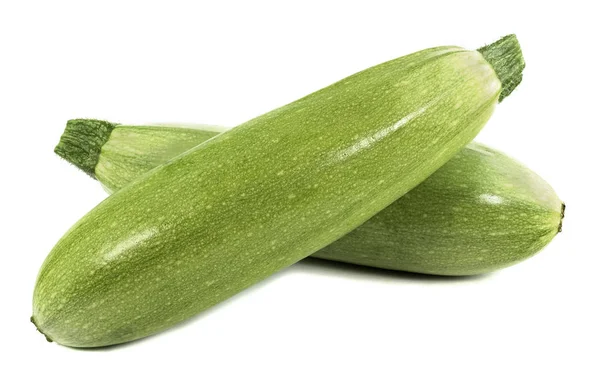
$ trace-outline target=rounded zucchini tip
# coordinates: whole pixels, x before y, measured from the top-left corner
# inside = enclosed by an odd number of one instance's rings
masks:
[[[42,331],[36,322],[34,316],[32,316],[31,315],[30,320],[36,327],[37,331],[44,335],[45,339],[49,342],[53,342],[53,340],[47,335]]]

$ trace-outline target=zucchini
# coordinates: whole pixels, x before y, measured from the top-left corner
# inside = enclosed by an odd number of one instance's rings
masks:
[[[514,88],[524,65],[516,37],[507,36],[481,52],[454,47],[431,48],[372,67],[221,134],[154,169],[107,198],[75,224],[58,242],[42,265],[34,290],[32,320],[46,337],[64,345],[76,347],[99,347],[134,340],[162,331],[222,301],[270,275],[310,255],[348,233],[417,185],[450,159],[478,133],[492,113],[496,103]],[[97,135],[96,142],[108,138],[104,135]]]
[[[551,186],[529,169],[500,152],[477,143],[471,143],[423,182],[355,230],[310,256],[382,268],[440,275],[471,275],[489,272],[515,264],[535,254],[548,244],[557,233],[562,223],[563,205]],[[187,128],[164,126],[125,126],[96,120],[76,119],[68,122],[62,138],[55,150],[60,156],[77,165],[78,161],[71,161],[70,149],[85,145],[94,128],[113,129],[100,151],[90,150],[95,155],[84,158],[97,160],[93,175],[109,192],[116,191],[147,171],[166,162],[189,149],[219,134],[207,128]]]

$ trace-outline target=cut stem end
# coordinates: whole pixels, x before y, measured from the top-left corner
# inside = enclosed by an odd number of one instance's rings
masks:
[[[493,43],[483,47],[478,50],[493,68],[502,84],[502,87],[498,102],[500,102],[512,92],[520,83],[522,79],[522,73],[525,67],[525,63],[519,43],[515,35],[511,34],[504,37]]]
[[[116,124],[100,120],[88,119],[74,119],[69,120],[59,142],[54,150],[56,154],[81,169],[93,178],[95,178],[95,168],[97,164],[102,147],[108,140],[110,135]]]

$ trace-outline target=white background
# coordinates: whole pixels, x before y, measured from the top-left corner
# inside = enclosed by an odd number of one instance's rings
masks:
[[[598,376],[600,263],[598,240],[598,199],[599,127],[598,19],[592,1],[520,1],[307,2],[262,2],[40,1],[7,1],[0,4],[0,189],[1,315],[0,375],[88,376],[127,375],[272,376],[440,376]],[[490,275],[464,279],[437,278],[364,269],[312,261],[299,263],[173,330],[127,345],[96,351],[75,350],[47,343],[29,322],[32,292],[39,267],[52,246],[71,225],[106,196],[99,185],[52,153],[68,118],[91,117],[124,123],[179,121],[233,126],[291,101],[364,68],[427,47],[450,44],[475,49],[508,33],[518,34],[527,64],[522,85],[501,105],[478,139],[521,160],[550,182],[568,206],[563,231],[542,253],[519,265]]]

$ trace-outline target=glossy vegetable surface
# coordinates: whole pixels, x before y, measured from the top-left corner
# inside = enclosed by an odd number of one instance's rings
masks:
[[[493,271],[519,262],[533,255],[550,242],[559,229],[562,218],[562,203],[550,185],[532,171],[500,152],[477,143],[471,143],[421,184],[350,233],[311,256],[315,257],[383,268],[441,275],[471,275]],[[161,126],[130,126],[111,124],[113,130],[99,156],[95,176],[107,188],[118,189],[147,171],[166,162],[189,149],[190,145],[199,144],[219,134],[210,127],[197,126],[193,128]],[[76,133],[106,123],[90,120],[74,120],[68,122],[65,134]]]
[[[515,81],[500,74],[523,64],[516,38],[509,36],[495,45],[506,53],[497,55],[465,50],[457,47],[439,47],[411,54],[357,73],[330,86],[223,133],[149,172],[109,197],[76,223],[54,248],[42,266],[35,289],[32,320],[47,337],[67,346],[94,347],[126,342],[156,333],[188,318],[326,246],[351,231],[420,183],[462,149],[485,124],[507,84]]]

